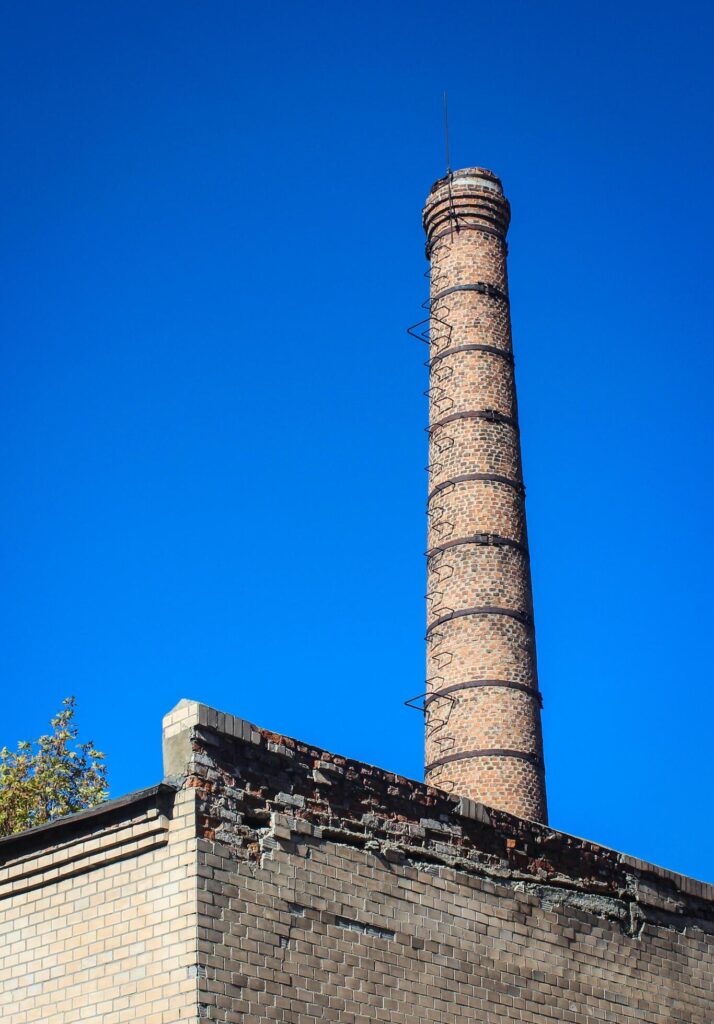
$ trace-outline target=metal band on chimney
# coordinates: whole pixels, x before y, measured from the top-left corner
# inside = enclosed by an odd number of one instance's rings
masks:
[[[477,351],[495,355],[502,358],[512,365],[514,365],[514,358],[511,352],[493,345],[473,343],[449,347],[436,354],[426,362],[427,367],[431,368],[435,363],[449,356],[459,353],[471,351]]]
[[[504,243],[509,221],[508,211],[503,209],[503,197],[494,198],[482,193],[469,196],[459,196],[456,204],[452,196],[431,205],[429,223],[426,228],[427,234],[426,252],[429,259],[436,242],[445,237],[450,237],[463,231],[475,231],[494,236]],[[440,230],[444,223],[450,225],[443,230]]]
[[[465,230],[481,230],[487,233],[493,233],[500,239],[504,238],[507,224],[494,204],[487,202],[474,205],[465,204],[459,204],[459,212],[455,213],[452,206],[436,210],[431,219],[431,228],[428,239],[428,245],[433,248],[434,243],[441,238]],[[449,224],[444,230],[440,230],[444,224]],[[471,218],[468,222],[465,217]]]
[[[457,231],[477,231],[483,234],[490,235],[502,240],[504,237],[502,233],[486,225],[474,225],[460,224]],[[437,243],[457,230],[456,228],[448,229],[433,235],[427,243],[426,250],[427,259],[430,259],[434,248]]]
[[[428,499],[429,500],[443,490],[464,482],[480,481],[503,484],[517,490],[520,494],[525,494],[525,485],[520,481],[512,478],[497,474],[485,473],[471,473],[459,475],[444,481],[437,485],[429,492]]]
[[[486,687],[512,689],[522,692],[536,699],[542,708],[542,696],[538,688],[527,684],[508,680],[497,680],[488,679],[484,680],[472,680],[445,687],[425,694],[424,711],[435,700],[445,697],[460,690]]]
[[[477,545],[499,547],[511,547],[528,556],[528,549],[526,545],[513,539],[494,534],[477,534],[465,537],[453,539],[428,549],[426,553],[427,559],[449,548],[467,545]]]
[[[460,760],[487,757],[508,757],[522,760],[539,767],[543,764],[542,759],[537,753],[501,748],[492,748],[490,749],[479,749],[466,751],[443,756],[425,765],[425,772],[429,772],[438,767]]]
[[[495,606],[481,606],[452,611],[438,618],[428,625],[426,633],[427,637],[437,627],[455,619],[463,617],[494,616],[503,616],[512,618],[532,630],[534,624],[532,616],[518,610]]]
[[[501,413],[496,410],[487,409],[485,410],[469,410],[453,413],[431,423],[426,429],[430,433],[439,428],[451,422],[463,419],[472,419],[481,420],[496,424],[509,426],[516,430],[520,430],[516,419]]]
[[[433,309],[434,304],[443,298],[451,294],[462,292],[475,292],[508,304],[509,300],[507,294],[496,286],[488,282],[479,281],[471,284],[461,284],[452,286],[442,290],[430,298],[430,309]]]

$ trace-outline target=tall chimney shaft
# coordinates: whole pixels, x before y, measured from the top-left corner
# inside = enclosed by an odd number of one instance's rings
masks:
[[[530,572],[510,320],[506,258],[510,208],[498,177],[482,168],[466,168],[439,180],[432,188],[423,213],[431,271],[429,351],[430,388],[427,586],[427,693],[425,698],[426,782],[531,820],[546,822],[547,812]]]

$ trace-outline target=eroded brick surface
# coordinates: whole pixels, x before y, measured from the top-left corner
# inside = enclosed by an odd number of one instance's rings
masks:
[[[714,891],[596,845],[447,794],[433,788],[251,726],[251,743],[201,726],[193,732],[194,760],[187,783],[197,791],[199,812],[199,949],[205,973],[199,980],[201,1004],[208,1019],[223,1021],[286,1021],[301,1024],[322,1020],[366,1024],[370,1021],[472,1022],[628,1022],[710,1024],[714,991]]]

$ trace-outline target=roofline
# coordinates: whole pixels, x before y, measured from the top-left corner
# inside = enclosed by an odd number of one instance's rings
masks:
[[[51,834],[78,833],[84,831],[85,824],[104,819],[108,821],[125,817],[128,809],[139,808],[143,805],[160,805],[163,811],[170,817],[176,790],[175,786],[162,782],[153,786],[132,792],[123,796],[75,813],[58,818],[44,824],[0,838],[0,863],[10,852],[15,853],[17,848],[32,848],[38,845],[49,845],[41,843],[45,836]]]

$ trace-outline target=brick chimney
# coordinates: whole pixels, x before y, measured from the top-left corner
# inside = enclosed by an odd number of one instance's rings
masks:
[[[425,697],[426,777],[427,783],[534,821],[547,822],[547,813],[529,558],[512,345],[506,259],[510,208],[499,179],[489,170],[467,167],[434,183],[423,214],[431,272],[429,350],[430,387],[427,588],[427,692]]]

